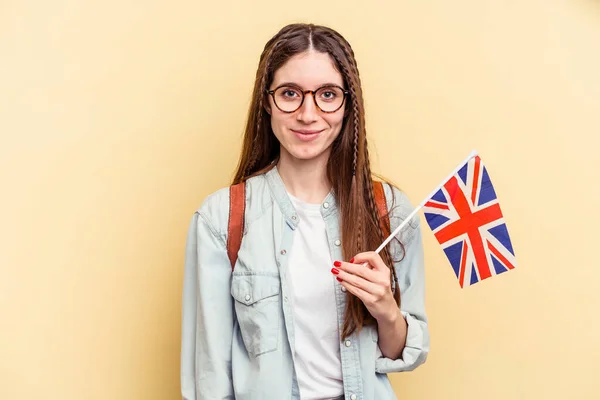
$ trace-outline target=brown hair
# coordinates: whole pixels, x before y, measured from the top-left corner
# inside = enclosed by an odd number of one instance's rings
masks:
[[[311,49],[330,55],[343,78],[345,87],[349,92],[345,107],[345,115],[341,132],[332,144],[332,148],[327,167],[328,178],[332,185],[340,211],[340,228],[342,235],[342,250],[345,260],[363,251],[371,251],[378,247],[385,239],[379,223],[375,198],[366,136],[363,98],[360,78],[353,50],[343,36],[328,27],[310,24],[292,24],[286,26],[267,42],[261,55],[247,121],[240,160],[233,182],[235,184],[271,169],[279,156],[280,145],[272,131],[265,105],[267,101],[266,90],[272,82],[275,72],[291,57]],[[342,337],[347,337],[364,326],[375,324],[375,320],[370,314],[360,299],[348,292]],[[390,269],[390,285],[395,286],[394,295],[396,303],[400,304],[400,295],[397,285],[397,280],[388,245],[380,254]]]

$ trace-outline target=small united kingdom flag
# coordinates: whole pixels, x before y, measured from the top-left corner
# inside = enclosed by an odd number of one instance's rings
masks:
[[[473,154],[431,197],[424,202],[422,210],[427,222],[450,262],[461,287],[474,284],[480,281],[516,268],[515,254],[497,196],[487,170],[478,154]]]

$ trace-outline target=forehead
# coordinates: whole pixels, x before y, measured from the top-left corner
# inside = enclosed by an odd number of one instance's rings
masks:
[[[272,86],[275,87],[282,83],[295,83],[306,89],[314,89],[326,83],[332,83],[343,87],[343,79],[341,74],[336,69],[333,59],[329,54],[314,51],[310,51],[294,55],[275,72]]]

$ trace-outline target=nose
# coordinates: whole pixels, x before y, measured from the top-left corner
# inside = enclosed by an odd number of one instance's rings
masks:
[[[318,110],[316,106],[314,95],[313,93],[306,93],[305,96],[304,101],[302,105],[298,111],[297,118],[298,121],[301,121],[307,124],[314,122],[318,119]]]

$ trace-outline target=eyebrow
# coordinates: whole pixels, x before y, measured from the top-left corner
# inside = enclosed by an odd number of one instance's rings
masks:
[[[299,88],[303,88],[302,86],[294,82],[284,82],[280,84],[275,87],[290,86],[294,86]],[[328,83],[324,83],[320,85],[319,85],[315,88],[318,88],[330,86],[338,86],[343,88],[343,84],[340,84],[329,82]]]

